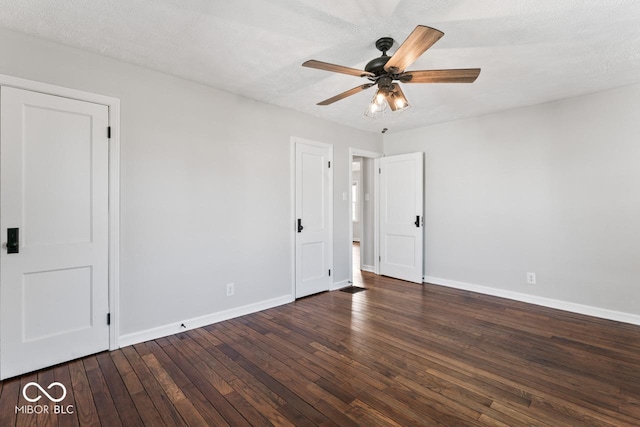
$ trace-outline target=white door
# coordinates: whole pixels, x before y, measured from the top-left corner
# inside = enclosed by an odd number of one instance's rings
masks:
[[[381,158],[379,162],[380,168],[380,274],[417,283],[422,283],[423,271],[423,153],[413,153],[402,155],[392,156]]]
[[[101,105],[2,86],[0,93],[0,227],[2,246],[0,258],[0,378],[7,378],[108,349],[109,344],[108,301],[108,107]]]
[[[295,288],[296,299],[330,289],[332,281],[331,270],[332,266],[332,186],[331,147],[324,144],[309,144],[298,142],[295,144],[296,156],[296,174],[295,187],[296,221],[295,225],[296,243],[296,280]]]

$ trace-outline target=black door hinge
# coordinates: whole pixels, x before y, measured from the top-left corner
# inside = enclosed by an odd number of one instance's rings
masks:
[[[111,128],[110,125],[107,129],[107,136],[109,140],[111,137]]]
[[[111,321],[111,315],[109,312],[107,315],[107,325],[110,325]]]
[[[381,174],[381,168],[379,168],[379,174]]]
[[[331,275],[331,269],[329,269],[328,272],[329,278]]]
[[[332,162],[328,161],[328,168],[331,168],[331,163]]]

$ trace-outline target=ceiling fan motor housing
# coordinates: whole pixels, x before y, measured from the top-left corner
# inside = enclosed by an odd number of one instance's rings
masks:
[[[386,73],[384,67],[390,58],[390,57],[385,55],[374,59],[367,63],[365,67],[365,71],[372,73],[376,76]]]
[[[393,38],[389,37],[384,37],[377,40],[375,44],[376,48],[382,52],[382,56],[374,59],[370,61],[365,67],[365,71],[371,72],[376,76],[378,76],[385,73],[384,67],[390,58],[386,53],[392,46],[394,42]]]

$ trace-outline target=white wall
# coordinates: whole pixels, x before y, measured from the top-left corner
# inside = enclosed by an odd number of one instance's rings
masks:
[[[293,220],[291,206],[291,136],[334,144],[334,208],[335,218],[334,263],[335,281],[348,280],[348,202],[342,200],[342,193],[350,190],[347,159],[349,146],[381,152],[381,137],[231,94],[154,71],[5,30],[0,30],[0,73],[119,98],[121,102],[121,334],[132,334],[193,318],[291,295],[291,276]],[[225,298],[225,285],[229,282],[235,282],[235,297]]]
[[[386,155],[425,151],[425,274],[429,277],[488,287],[636,315],[640,314],[640,159],[640,84],[590,95],[397,133],[385,134],[384,151]],[[537,285],[527,285],[525,272],[537,273]]]

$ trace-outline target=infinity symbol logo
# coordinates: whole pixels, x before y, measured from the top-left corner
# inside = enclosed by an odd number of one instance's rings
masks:
[[[23,396],[27,401],[32,402],[36,402],[41,399],[42,395],[39,395],[35,398],[31,398],[27,396],[27,389],[30,387],[35,387],[50,400],[56,403],[62,401],[66,397],[67,391],[65,386],[59,382],[54,382],[50,384],[47,388],[49,391],[52,387],[57,386],[62,389],[62,396],[59,398],[54,398],[37,383],[35,382],[28,382],[24,387],[22,392]]]

